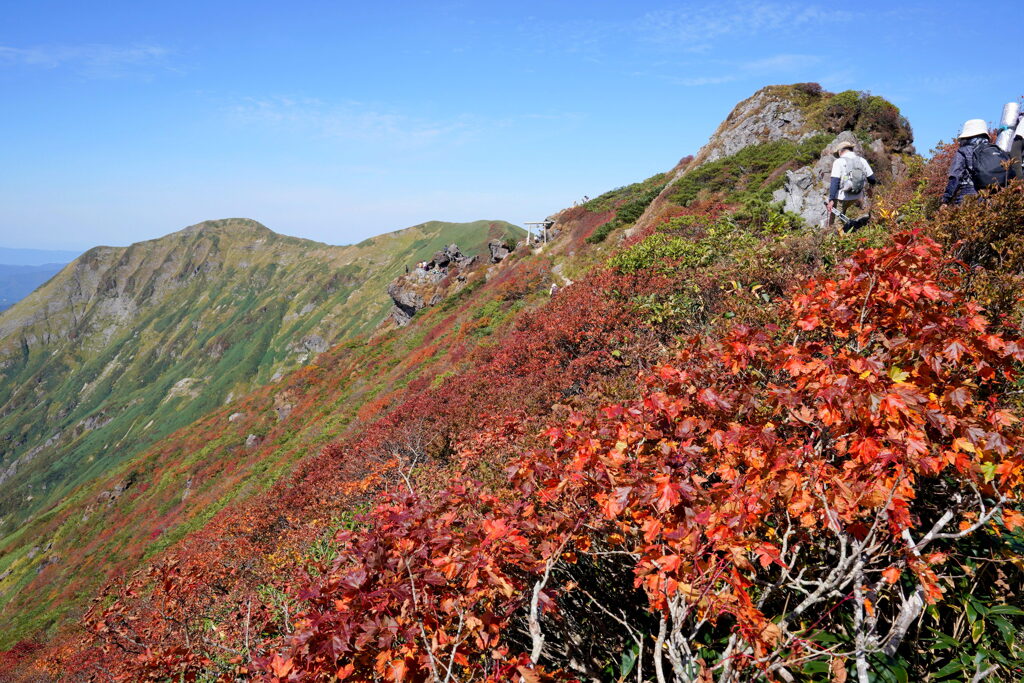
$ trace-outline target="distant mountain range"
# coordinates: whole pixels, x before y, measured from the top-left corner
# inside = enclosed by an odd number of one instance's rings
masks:
[[[63,266],[79,256],[80,252],[65,250],[25,249],[0,247],[0,311],[5,310],[29,294],[56,274]]]
[[[0,247],[0,264],[23,266],[38,266],[48,264],[65,264],[70,262],[80,255],[82,251],[60,250],[28,249]]]
[[[0,311],[5,310],[26,296],[48,280],[64,267],[65,263],[48,263],[40,265],[10,265],[0,263]]]

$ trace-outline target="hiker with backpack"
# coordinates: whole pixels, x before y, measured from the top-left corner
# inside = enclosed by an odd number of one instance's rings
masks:
[[[959,137],[959,147],[948,172],[948,181],[941,200],[943,204],[959,204],[967,197],[977,195],[981,189],[997,189],[1006,185],[1012,176],[1007,168],[1010,156],[991,142],[986,122],[982,119],[972,119],[965,122]]]
[[[846,212],[852,205],[864,209],[864,191],[867,185],[875,185],[877,181],[868,162],[854,152],[855,144],[851,141],[841,141],[835,151],[837,157],[832,166],[827,206],[828,216],[828,226],[832,226],[836,213],[842,214],[844,230],[855,222],[846,219]],[[854,229],[861,227],[868,221],[866,216],[857,221]]]

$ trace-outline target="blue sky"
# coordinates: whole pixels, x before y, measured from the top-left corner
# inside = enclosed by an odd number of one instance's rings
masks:
[[[700,147],[736,103],[766,84],[816,80],[829,90],[865,89],[893,100],[912,122],[921,152],[954,135],[965,118],[997,119],[1002,104],[1024,94],[1024,62],[1009,55],[1018,44],[1022,13],[1019,1],[986,3],[983,11],[957,2],[796,2],[767,0],[704,2],[273,2],[112,0],[103,2],[6,2],[0,27],[0,246],[73,249],[151,239],[205,219],[246,215],[279,232],[341,245],[427,220],[538,220],[578,199],[654,175]],[[997,69],[986,65],[996,49],[970,56],[966,46],[994,47],[1004,33],[1007,66]]]

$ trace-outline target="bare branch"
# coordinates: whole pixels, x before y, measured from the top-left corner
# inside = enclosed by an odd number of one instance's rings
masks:
[[[529,630],[532,642],[531,661],[535,666],[539,662],[544,646],[544,636],[541,628],[539,614],[539,599],[541,591],[546,587],[553,566],[557,563],[570,536],[566,536],[559,547],[545,563],[545,568],[542,578],[534,584],[530,606],[529,623]]]
[[[996,672],[999,668],[995,665],[993,665],[983,671],[979,670],[975,673],[971,680],[971,683],[979,683],[992,674]]]

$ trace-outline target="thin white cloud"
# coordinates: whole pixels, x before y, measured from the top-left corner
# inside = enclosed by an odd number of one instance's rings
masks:
[[[226,112],[236,123],[247,126],[266,126],[327,140],[364,143],[375,146],[406,150],[442,145],[449,147],[473,142],[494,131],[515,127],[531,121],[570,124],[586,118],[583,113],[572,111],[532,111],[501,118],[485,119],[478,116],[462,115],[439,120],[397,111],[391,107],[354,101],[331,103],[317,98],[274,96],[262,98],[246,98],[227,107]]]
[[[814,55],[800,54],[779,54],[746,62],[741,65],[742,69],[749,73],[786,73],[798,70],[805,69],[810,66],[821,62],[822,58]]]
[[[666,80],[675,85],[686,87],[698,87],[730,83],[746,78],[754,78],[785,77],[804,70],[822,61],[821,56],[798,54],[779,54],[740,63],[719,62],[719,68],[727,72],[720,75],[684,76],[668,76]]]
[[[322,138],[384,144],[400,148],[415,148],[427,146],[442,141],[446,144],[464,142],[478,132],[479,126],[467,118],[448,121],[434,121],[402,113],[386,111],[358,102],[332,104],[309,98],[272,97],[260,99],[250,98],[230,108],[231,115],[243,124],[267,124],[317,136]]]
[[[674,78],[669,79],[674,84],[686,87],[696,87],[722,84],[732,82],[739,78],[735,75],[727,75],[723,76],[688,77]]]
[[[5,45],[0,45],[0,65],[21,66],[48,69],[69,68],[81,75],[91,78],[117,78],[129,75],[143,74],[155,67],[171,71],[167,61],[172,51],[159,45],[137,44],[122,46],[103,44],[84,44],[80,45],[43,45],[24,48]]]
[[[641,16],[634,24],[633,29],[641,38],[653,43],[674,46],[684,50],[700,52],[707,51],[717,39],[766,32],[781,32],[798,29],[805,30],[810,26],[848,22],[853,14],[845,11],[827,11],[801,3],[755,2],[720,2],[713,5],[690,6],[679,9],[654,11]]]

